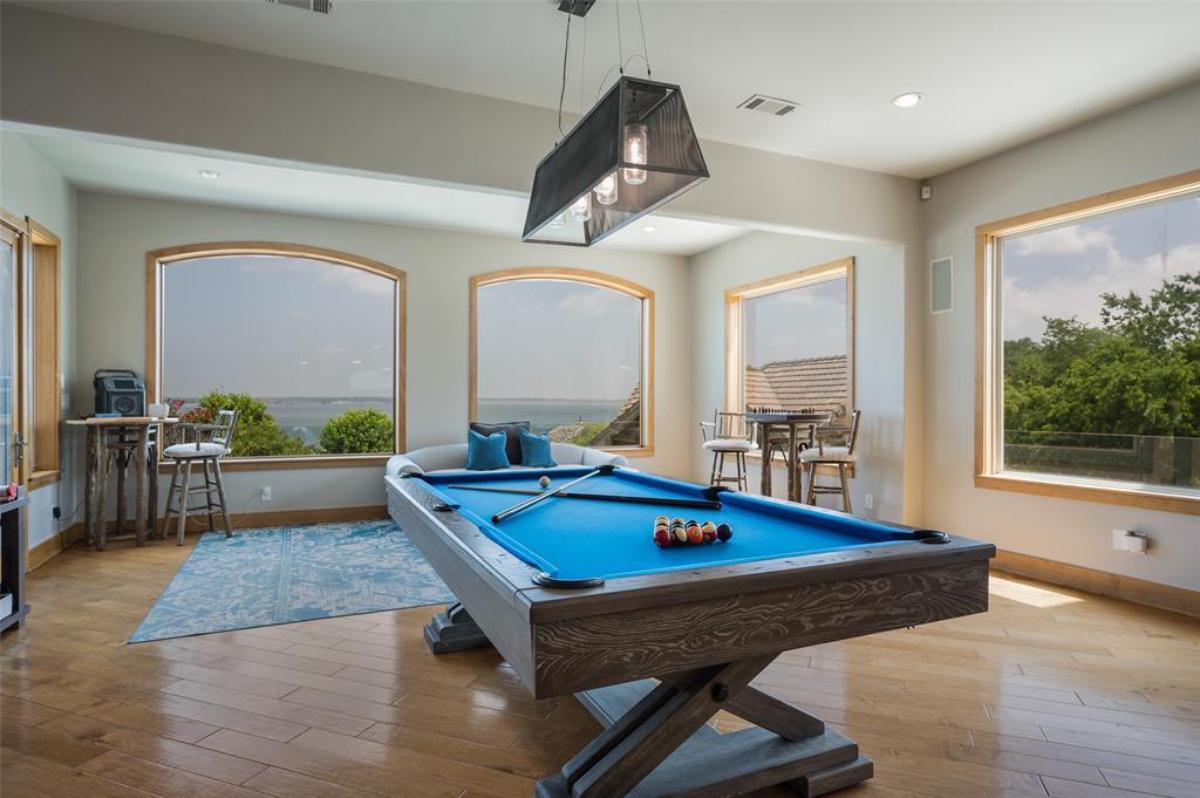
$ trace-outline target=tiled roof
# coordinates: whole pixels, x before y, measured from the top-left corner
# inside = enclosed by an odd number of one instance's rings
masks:
[[[824,411],[847,410],[848,392],[848,379],[847,356],[837,356],[773,362],[760,367],[747,366],[745,383],[746,405],[777,407],[790,409],[811,408]]]

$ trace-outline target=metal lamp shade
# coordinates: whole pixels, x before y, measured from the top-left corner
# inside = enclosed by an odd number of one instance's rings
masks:
[[[537,166],[522,240],[588,247],[679,195],[710,176],[679,86],[623,76]],[[572,205],[587,196],[591,215],[585,222],[572,214]],[[633,152],[626,147],[631,124],[645,126],[637,129],[644,136]],[[602,203],[595,190],[613,187],[615,182],[616,198],[605,192],[609,204]]]

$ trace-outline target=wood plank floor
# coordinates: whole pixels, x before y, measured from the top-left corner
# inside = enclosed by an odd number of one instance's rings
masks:
[[[0,637],[0,794],[5,798],[88,796],[347,798],[366,796],[530,796],[535,779],[553,771],[597,731],[592,719],[571,699],[532,701],[500,658],[489,649],[435,658],[423,646],[421,631],[431,608],[364,615],[130,646],[124,642],[191,549],[158,544],[140,550],[122,543],[101,554],[74,546],[30,576],[32,611],[27,629]],[[839,795],[878,798],[909,796],[1024,796],[1062,798],[1200,797],[1200,621],[1009,577],[995,577],[991,612],[983,616],[788,653],[755,683],[826,719],[859,742],[877,764],[876,779]],[[716,726],[730,731],[741,721],[721,715]]]

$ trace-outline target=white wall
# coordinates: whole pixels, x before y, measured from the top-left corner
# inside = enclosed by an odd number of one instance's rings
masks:
[[[713,412],[725,404],[725,360],[724,293],[727,288],[783,275],[848,256],[855,257],[855,312],[856,316],[855,403],[863,412],[860,440],[861,461],[851,491],[857,513],[898,521],[906,517],[904,490],[906,273],[904,251],[899,247],[760,232],[754,232],[691,258],[691,355],[694,382],[689,444],[693,479],[706,481],[712,461],[699,447],[698,421],[712,419]],[[781,465],[775,467],[773,495],[785,496],[786,472]],[[750,488],[759,492],[759,469],[751,468]],[[875,509],[866,510],[863,498],[868,492],[875,497]]]
[[[76,315],[73,309],[75,293],[75,191],[59,173],[17,135],[0,131],[0,207],[20,217],[29,216],[50,230],[61,239],[60,367],[64,374],[71,374],[75,360],[74,336]],[[61,481],[31,492],[28,545],[34,546],[49,538],[73,521],[73,513],[79,511],[80,485],[78,462],[79,452],[64,438],[61,457]],[[58,522],[52,517],[55,506],[61,507],[63,518]]]
[[[689,407],[690,361],[680,354],[688,351],[687,267],[682,257],[523,244],[515,239],[250,211],[217,206],[168,202],[83,192],[79,196],[79,351],[73,380],[78,405],[91,401],[90,374],[99,367],[125,367],[144,372],[145,255],[148,250],[174,245],[223,240],[260,240],[316,245],[376,259],[407,271],[407,426],[409,447],[466,440],[468,394],[468,277],[473,274],[524,266],[567,266],[608,272],[647,286],[656,293],[656,382],[655,456],[635,460],[636,467],[682,477],[689,473],[687,414],[679,409]],[[314,508],[375,505],[385,502],[381,467],[227,473],[233,511]],[[264,508],[256,498],[261,484],[273,487],[273,502]]]
[[[953,257],[953,313],[925,316],[925,524],[993,540],[1000,548],[1192,589],[1200,589],[1200,517],[975,488],[973,482],[974,435],[975,305],[974,226],[998,219],[1200,168],[1200,83],[1188,88],[943,175],[933,180],[934,198],[924,208],[927,258]],[[1111,550],[1111,528],[1134,528],[1150,533],[1155,543],[1150,555],[1143,557]]]

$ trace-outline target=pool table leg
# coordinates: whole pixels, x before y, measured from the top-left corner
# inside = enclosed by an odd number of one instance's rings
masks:
[[[487,646],[491,643],[460,602],[455,602],[443,612],[436,613],[423,630],[426,644],[434,654],[440,654]]]
[[[585,691],[577,697],[607,728],[562,767],[561,772],[537,783],[535,798],[590,798],[736,795],[784,783],[803,796],[818,796],[872,777],[871,760],[859,755],[857,745],[815,718],[748,685],[775,657],[763,656],[664,677],[660,684],[648,680]],[[756,723],[754,727],[722,735],[705,723],[722,709]]]

